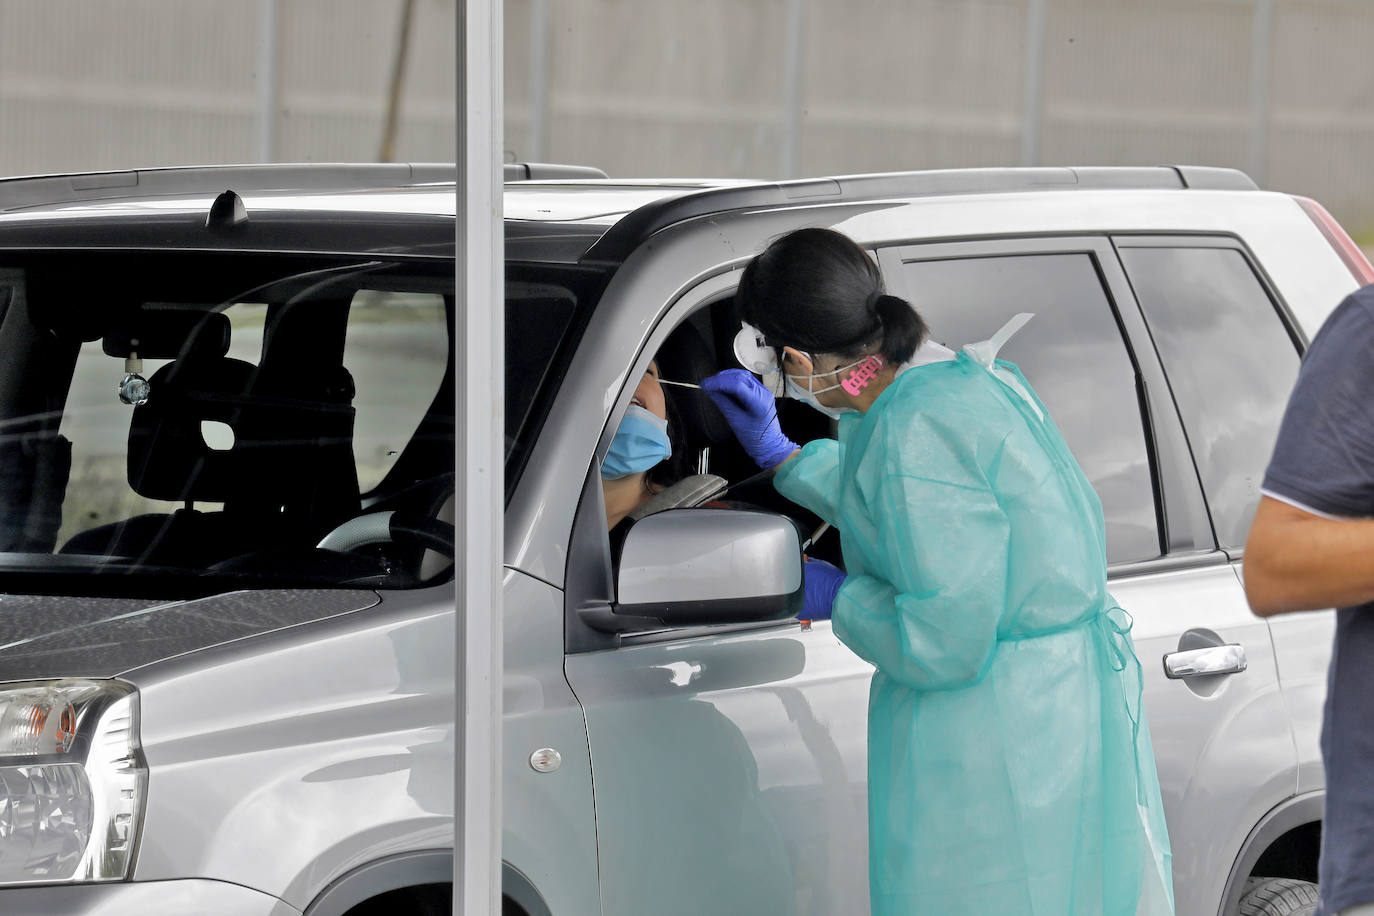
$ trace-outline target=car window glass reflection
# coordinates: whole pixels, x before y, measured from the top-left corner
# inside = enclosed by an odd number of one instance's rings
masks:
[[[1208,501],[1218,542],[1224,548],[1242,548],[1258,502],[1260,485],[1289,393],[1298,377],[1299,352],[1242,252],[1226,248],[1122,248],[1121,256],[1153,336],[1188,432],[1189,440]]]
[[[955,347],[989,338],[1017,312],[1032,312],[1036,316],[1001,350],[1000,357],[1017,364],[1040,395],[1102,501],[1105,516],[1108,560],[1114,563],[1154,558],[1160,554],[1158,527],[1133,367],[1096,269],[1088,254],[1052,254],[913,261],[905,264],[905,286],[932,329],[932,337]]]
[[[427,408],[439,390],[447,359],[447,338],[443,297],[438,294],[359,289],[350,305],[343,360],[357,387],[354,447],[360,490],[367,494],[382,481],[417,428]]]

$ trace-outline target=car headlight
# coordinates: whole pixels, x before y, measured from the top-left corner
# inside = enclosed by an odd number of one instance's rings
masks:
[[[139,743],[137,694],[131,685],[114,680],[75,680],[20,682],[0,686],[0,884],[76,882],[125,879],[131,867],[146,790],[147,774]]]

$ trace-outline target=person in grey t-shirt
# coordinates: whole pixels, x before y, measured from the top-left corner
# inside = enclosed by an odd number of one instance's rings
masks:
[[[1374,285],[1351,294],[1330,317],[1309,348],[1285,415],[1246,546],[1244,560],[1245,586],[1250,605],[1257,615],[1336,607],[1338,611],[1321,740],[1327,784],[1319,876],[1322,914],[1374,914],[1374,501]]]

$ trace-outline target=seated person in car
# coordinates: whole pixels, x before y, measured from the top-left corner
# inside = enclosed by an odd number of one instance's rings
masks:
[[[726,480],[711,474],[687,475],[680,449],[674,449],[669,419],[670,405],[665,395],[657,361],[651,362],[644,372],[603,462],[601,470],[607,525],[614,543],[620,543],[629,527],[638,519],[669,508],[697,506],[728,508],[731,503],[714,499],[726,488]],[[828,619],[830,604],[845,574],[833,565],[808,558],[811,572],[808,583],[805,619]]]
[[[674,461],[674,448],[669,433],[668,402],[659,380],[659,369],[656,361],[649,364],[637,387],[601,469],[608,530],[612,530],[624,520],[636,518],[649,513],[637,511],[680,480],[684,475],[679,461]]]
[[[617,542],[635,520],[672,508],[701,507],[725,508],[732,504],[714,499],[727,489],[727,479],[712,473],[693,473],[703,442],[693,443],[692,424],[702,425],[701,409],[689,404],[674,403],[662,386],[669,385],[687,389],[681,396],[700,399],[708,412],[716,411],[699,389],[699,367],[680,366],[677,371],[697,381],[663,380],[658,358],[645,369],[601,468],[607,525]]]

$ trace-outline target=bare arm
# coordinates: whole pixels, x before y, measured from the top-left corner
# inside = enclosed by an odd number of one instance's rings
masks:
[[[1253,612],[1260,616],[1301,610],[1357,606],[1374,600],[1374,519],[1334,520],[1318,516],[1266,496],[1262,497],[1247,539],[1244,559],[1245,589]]]

